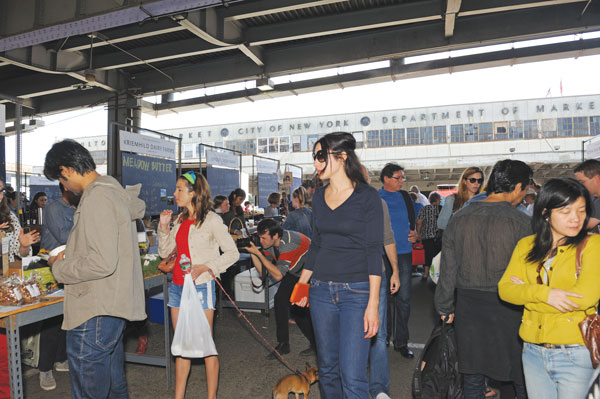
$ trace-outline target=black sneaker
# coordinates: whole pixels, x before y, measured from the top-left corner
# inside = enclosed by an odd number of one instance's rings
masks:
[[[280,342],[274,349],[282,355],[290,353],[290,347],[288,342]],[[273,352],[267,356],[267,359],[271,360],[277,358],[277,355]]]
[[[412,358],[414,357],[414,353],[406,346],[401,346],[403,347],[395,347],[394,349],[395,351],[400,353],[403,357],[408,358]]]
[[[299,354],[302,356],[312,356],[316,355],[316,353],[315,348],[311,345],[310,347],[306,349],[301,351]]]

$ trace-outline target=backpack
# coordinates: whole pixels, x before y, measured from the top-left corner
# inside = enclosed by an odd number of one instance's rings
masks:
[[[430,337],[417,362],[413,376],[412,387],[413,399],[463,399],[463,383],[462,376],[458,369],[458,360],[454,326],[441,321],[433,330]]]

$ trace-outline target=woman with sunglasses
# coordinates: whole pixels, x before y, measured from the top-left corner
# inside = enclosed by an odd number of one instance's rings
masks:
[[[300,278],[299,283],[307,283],[310,278],[309,300],[316,341],[321,395],[322,399],[343,398],[363,399],[369,397],[367,366],[370,338],[376,335],[379,323],[378,308],[382,269],[383,227],[383,213],[381,200],[376,190],[367,184],[358,158],[355,153],[356,141],[350,133],[329,133],[314,144],[313,150],[314,166],[320,179],[330,181],[327,185],[314,193],[312,202],[313,222],[313,235],[305,266]],[[299,305],[306,305],[305,298]]]
[[[541,189],[535,202],[532,223],[534,235],[523,238],[516,246],[507,269],[498,285],[499,295],[503,300],[518,305],[525,305],[520,328],[520,336],[524,342],[522,357],[527,392],[530,399],[582,399],[586,397],[587,388],[594,371],[589,352],[585,346],[578,324],[589,314],[594,312],[600,296],[600,235],[591,235],[583,249],[580,274],[576,270],[576,249],[588,236],[585,228],[591,213],[590,195],[582,184],[571,178],[550,179]]]
[[[172,210],[161,211],[158,233],[159,239],[159,255],[165,259],[176,248],[177,254],[172,281],[169,285],[168,293],[169,299],[168,305],[171,309],[171,316],[174,329],[176,329],[184,280],[184,273],[180,266],[183,256],[188,257],[191,267],[188,271],[195,283],[205,314],[212,331],[215,305],[215,287],[214,278],[223,272],[238,260],[239,253],[221,218],[211,210],[211,198],[208,183],[202,175],[196,175],[193,171],[186,173],[178,178],[174,195],[178,207],[182,208],[182,213],[178,216],[172,229],[170,227]],[[188,358],[177,357],[175,363],[176,376],[175,389],[175,398],[182,399],[184,398],[191,362]],[[218,356],[205,357],[208,399],[216,398],[218,382],[219,366]]]
[[[458,183],[458,190],[456,194],[446,197],[445,201],[439,215],[437,225],[440,230],[445,230],[450,219],[454,213],[461,209],[464,204],[481,191],[484,180],[484,172],[478,167],[470,167],[464,170]]]

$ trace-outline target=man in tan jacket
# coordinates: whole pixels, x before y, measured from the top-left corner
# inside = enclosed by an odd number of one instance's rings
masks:
[[[67,331],[67,349],[73,398],[128,398],[127,385],[124,375],[123,332],[127,320],[145,320],[143,278],[138,247],[135,220],[143,216],[146,204],[138,198],[140,185],[125,189],[112,177],[99,175],[95,170],[96,166],[89,152],[76,141],[65,140],[53,145],[45,158],[44,173],[49,180],[59,180],[67,190],[82,196],[74,217],[74,226],[69,236],[65,250],[49,259],[55,279],[64,284],[65,293],[63,329]]]

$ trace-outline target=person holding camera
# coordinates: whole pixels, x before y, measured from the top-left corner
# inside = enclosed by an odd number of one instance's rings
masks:
[[[289,329],[288,322],[291,305],[289,301],[294,287],[298,280],[305,261],[305,255],[310,245],[310,239],[303,234],[296,232],[282,229],[278,222],[272,219],[264,219],[258,224],[257,230],[263,252],[251,240],[249,247],[245,248],[251,255],[252,261],[258,272],[262,275],[264,267],[274,280],[281,282],[274,299],[277,338],[278,344],[275,349],[282,354],[290,353],[289,338]],[[315,354],[315,345],[313,329],[308,308],[297,308],[292,314],[298,326],[310,343],[310,347],[299,353],[304,356]],[[269,358],[274,359],[275,355],[270,353]]]

